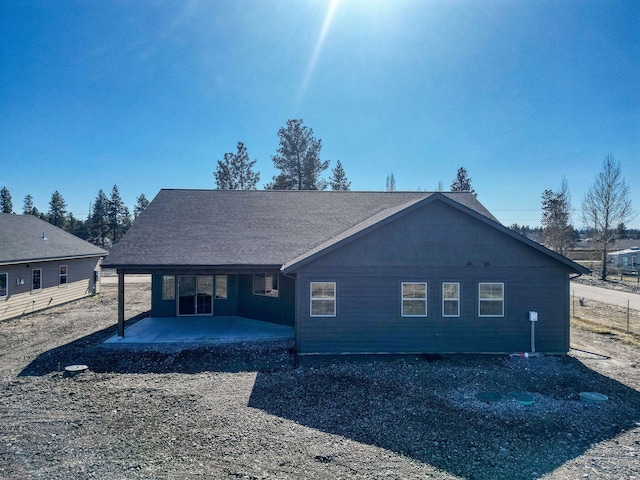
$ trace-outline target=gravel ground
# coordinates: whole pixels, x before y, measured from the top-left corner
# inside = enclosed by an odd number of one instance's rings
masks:
[[[0,479],[193,479],[197,478],[360,479],[429,478],[436,479],[640,479],[640,360],[638,349],[609,336],[573,329],[572,354],[566,357],[428,356],[397,358],[307,358],[297,363],[287,343],[202,348],[179,351],[151,351],[104,348],[100,342],[115,333],[116,287],[104,285],[99,296],[0,324]],[[149,286],[141,284],[126,287],[127,318],[142,314],[149,306]],[[604,392],[610,399],[598,405],[579,401],[581,391]],[[511,391],[530,392],[536,403],[524,407],[509,398]],[[71,377],[61,372],[65,364],[87,363],[89,370]],[[477,400],[478,392],[498,392],[503,399],[489,404]]]

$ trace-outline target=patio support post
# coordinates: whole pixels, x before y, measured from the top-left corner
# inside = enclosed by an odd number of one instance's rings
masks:
[[[124,325],[125,307],[124,303],[125,283],[124,284],[125,276],[123,270],[118,270],[118,333],[117,333],[119,337],[124,337]]]

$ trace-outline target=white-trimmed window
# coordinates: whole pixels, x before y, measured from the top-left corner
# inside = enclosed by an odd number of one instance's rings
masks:
[[[42,269],[33,269],[32,272],[32,291],[39,290],[43,289],[42,288]]]
[[[402,317],[423,317],[427,316],[427,283],[423,282],[402,282]]]
[[[504,316],[504,283],[499,283],[481,282],[479,285],[479,308],[478,312],[480,317],[500,317]]]
[[[7,297],[8,295],[8,273],[0,273],[0,298]]]
[[[274,297],[278,297],[278,274],[254,274],[253,279],[253,294],[257,295]]]
[[[63,286],[67,284],[68,277],[67,274],[67,267],[66,265],[62,265],[60,266],[59,267],[59,286]]]
[[[175,300],[175,275],[163,275],[162,280],[162,300]]]
[[[310,315],[313,317],[334,317],[336,314],[336,282],[310,282]]]
[[[227,275],[215,275],[215,299],[227,299],[227,295],[228,285]]]
[[[456,282],[443,282],[442,287],[442,313],[443,317],[460,317],[460,283]]]

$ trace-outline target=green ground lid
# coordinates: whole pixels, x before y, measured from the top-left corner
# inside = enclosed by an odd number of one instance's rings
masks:
[[[585,402],[600,403],[608,400],[608,397],[606,395],[595,392],[581,392],[580,395],[581,400]]]
[[[523,405],[532,405],[534,402],[534,397],[530,394],[522,392],[510,392],[510,397],[515,401]]]
[[[479,392],[476,397],[479,400],[486,403],[490,403],[500,401],[502,397],[499,393],[495,392],[491,392],[489,391],[487,392]]]

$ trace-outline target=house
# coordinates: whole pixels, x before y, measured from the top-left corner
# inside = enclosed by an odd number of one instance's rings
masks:
[[[466,352],[501,353],[532,351],[532,318],[537,317],[534,342],[537,352],[566,353],[569,349],[569,276],[588,273],[587,269],[504,227],[471,193],[176,190],[161,190],[105,261],[105,266],[118,269],[120,281],[119,310],[119,335],[124,336],[124,275],[128,273],[152,273],[152,317],[180,317],[185,323],[193,316],[237,316],[294,326],[297,354]]]
[[[640,253],[640,247],[632,247],[608,253],[608,262],[623,271],[630,272],[638,272],[638,257]]]
[[[107,252],[32,215],[0,214],[0,321],[78,299],[96,293],[98,288],[99,266],[100,260]]]

